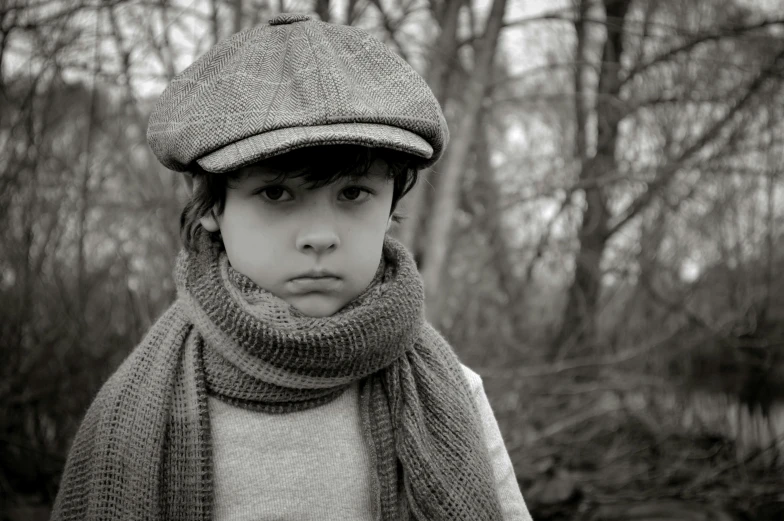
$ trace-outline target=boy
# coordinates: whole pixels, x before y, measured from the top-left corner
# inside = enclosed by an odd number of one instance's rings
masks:
[[[183,248],[174,271],[179,297],[101,390],[85,417],[71,449],[52,519],[301,520],[529,520],[528,513],[478,375],[461,365],[450,346],[423,319],[424,290],[411,255],[386,233],[397,203],[415,183],[417,170],[438,160],[449,137],[441,109],[423,80],[402,60],[363,31],[288,14],[221,42],[172,81],[153,111],[147,136],[151,147],[163,165],[184,173],[193,194],[182,215]]]

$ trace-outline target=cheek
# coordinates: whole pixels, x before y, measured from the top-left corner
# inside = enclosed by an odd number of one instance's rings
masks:
[[[228,258],[233,267],[264,287],[263,281],[257,279],[270,272],[281,263],[274,261],[280,257],[280,238],[275,235],[281,233],[277,227],[265,226],[263,220],[254,212],[247,208],[235,206],[227,209],[219,219],[221,233]]]
[[[384,240],[386,235],[387,224],[386,215],[380,215],[376,218],[368,221],[365,225],[351,231],[349,235],[355,246],[352,248],[357,270],[362,273],[362,278],[369,282],[375,273],[381,258]]]

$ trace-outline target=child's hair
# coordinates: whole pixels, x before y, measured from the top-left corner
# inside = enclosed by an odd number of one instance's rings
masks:
[[[390,213],[394,222],[400,222],[400,216],[395,213],[396,204],[415,186],[418,176],[418,171],[409,155],[389,149],[368,147],[357,145],[329,145],[303,148],[264,160],[263,164],[270,169],[281,173],[276,182],[288,177],[304,178],[306,188],[311,189],[327,185],[342,178],[360,177],[366,174],[374,161],[378,158],[388,164],[387,177],[393,180],[393,195]],[[223,211],[226,198],[226,190],[243,175],[238,171],[216,174],[205,171],[194,162],[189,171],[194,181],[191,197],[182,212],[180,220],[180,234],[185,248],[190,251],[196,251],[199,234],[206,233],[199,220],[213,210],[219,216]],[[209,234],[212,240],[220,242],[220,232]]]

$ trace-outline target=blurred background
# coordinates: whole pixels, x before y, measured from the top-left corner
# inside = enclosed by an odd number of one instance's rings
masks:
[[[324,20],[363,27],[385,41],[426,78],[445,110],[453,138],[445,157],[404,201],[405,219],[393,232],[414,251],[427,286],[429,317],[449,339],[465,363],[482,375],[529,506],[536,520],[784,520],[784,94],[784,4],[771,0],[1,0],[0,11],[0,520],[46,519],[72,437],[93,395],[175,296],[171,275],[179,243],[178,216],[186,194],[180,178],[157,163],[145,143],[146,118],[168,81],[215,42],[282,12],[316,12]]]

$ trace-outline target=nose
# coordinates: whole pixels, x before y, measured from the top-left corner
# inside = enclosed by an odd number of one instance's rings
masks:
[[[309,253],[322,254],[336,249],[340,244],[340,240],[333,226],[323,222],[316,224],[301,232],[297,238],[297,249],[305,253]]]

